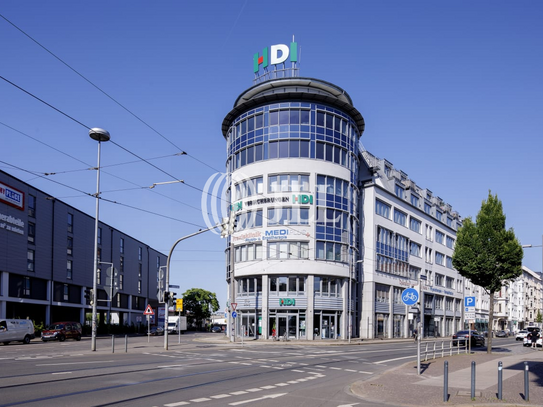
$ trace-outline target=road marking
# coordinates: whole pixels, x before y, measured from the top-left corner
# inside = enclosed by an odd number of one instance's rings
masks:
[[[218,394],[220,395],[210,396],[210,398],[214,399],[218,399],[230,397],[232,396],[229,394]]]
[[[284,386],[288,386],[288,383],[279,383],[275,384],[275,386],[280,386],[278,387]]]
[[[262,389],[260,388],[252,388],[250,389],[246,389],[247,392],[255,392],[262,391]]]
[[[358,373],[365,374],[374,374],[372,372],[362,371],[358,371]]]
[[[393,361],[401,360],[406,359],[412,359],[417,357],[415,356],[405,356],[407,357],[403,357],[391,359],[375,362],[373,363],[377,364],[381,364]]]
[[[54,375],[70,374],[74,372],[57,372],[55,373],[51,373]]]
[[[276,386],[270,385],[266,386],[262,386],[261,388],[265,390],[276,388]]]
[[[211,399],[209,398],[200,398],[198,399],[193,399],[189,401],[196,403],[207,401],[211,401]]]
[[[276,398],[284,395],[288,393],[282,393],[280,394],[275,394],[263,396],[264,397],[254,399],[241,401],[232,403],[230,403],[228,404],[234,406],[239,405],[253,402],[260,401],[266,399],[274,399]]]
[[[350,372],[357,372],[357,370],[349,369],[345,369],[345,371]]]
[[[235,391],[237,392],[232,392],[229,394],[234,395],[238,395],[247,394],[247,392],[245,391]]]
[[[87,364],[106,363],[112,363],[115,361],[109,360],[107,361],[99,361],[79,362],[70,362],[64,363],[44,364],[38,364],[35,366],[53,366],[72,365],[78,365]]]
[[[183,401],[184,402],[172,403],[163,405],[166,407],[174,407],[186,405],[191,403],[187,402]]]
[[[305,373],[307,373],[305,371],[293,369],[292,372]]]

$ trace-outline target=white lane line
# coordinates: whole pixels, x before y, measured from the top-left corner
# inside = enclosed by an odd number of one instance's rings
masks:
[[[197,398],[199,399],[194,399],[190,400],[191,402],[196,403],[207,401],[211,401],[211,399],[209,398]]]
[[[247,394],[247,392],[245,391],[235,391],[237,392],[232,392],[229,394],[234,395],[240,395]]]
[[[349,369],[345,369],[345,371],[350,372],[357,372],[357,370]]]
[[[55,373],[51,373],[54,375],[61,375],[66,374],[70,374],[73,372],[57,372]]]
[[[262,391],[262,389],[260,388],[252,388],[250,389],[246,389],[247,392],[255,392]]]
[[[284,386],[288,386],[288,383],[278,383],[274,385],[280,387]]]
[[[375,362],[375,364],[381,364],[394,361],[406,359],[411,359],[416,358],[416,354],[415,356],[409,356],[397,358],[391,359]]]
[[[35,366],[53,366],[72,365],[76,365],[74,364],[80,365],[87,364],[106,363],[112,363],[115,361],[109,360],[107,361],[99,361],[79,362],[70,362],[64,363],[44,364],[38,364]]]
[[[358,373],[365,374],[374,374],[372,372],[362,371],[358,371]]]
[[[234,406],[243,404],[256,402],[259,401],[266,399],[273,399],[284,395],[288,393],[283,393],[281,394],[273,394],[264,396],[260,398],[248,400],[245,400],[232,403],[228,404]]]
[[[329,367],[330,369],[335,370],[343,370],[341,368],[335,367]]]
[[[305,371],[293,369],[292,372],[305,373],[307,373]]]
[[[270,385],[266,386],[262,386],[261,388],[265,390],[267,390],[271,389],[276,388],[276,386]]]
[[[186,405],[191,404],[188,402],[182,401],[184,402],[172,403],[166,404],[163,406],[168,407],[174,407]]]
[[[218,394],[220,395],[210,396],[210,398],[214,399],[218,399],[230,397],[232,396],[229,394]]]
[[[291,381],[286,382],[289,384],[295,384],[298,382],[295,380]]]

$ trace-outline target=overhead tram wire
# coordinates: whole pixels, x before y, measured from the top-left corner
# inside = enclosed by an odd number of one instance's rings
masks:
[[[53,109],[89,130],[92,129],[88,126],[87,126],[74,118],[48,103],[44,101],[28,91],[22,88],[0,75],[0,79],[2,79],[11,84],[17,88],[21,90],[30,96],[45,104]],[[180,178],[174,176],[165,171],[146,160],[115,142],[111,140],[109,142],[124,150],[126,152],[133,155],[142,161],[153,167],[171,178],[176,181],[180,180]],[[198,191],[202,192],[221,201],[225,201],[227,203],[223,198],[219,197],[187,183],[183,181],[180,183]],[[297,230],[292,228],[287,225],[283,225],[286,229]],[[262,216],[263,219],[270,219],[263,215]],[[209,213],[206,214],[210,215]]]
[[[197,227],[201,229],[206,228],[205,226],[186,221],[171,217],[147,210],[130,205],[98,196],[98,199],[107,202],[115,204],[150,214],[168,219],[174,220],[178,222],[190,225]],[[0,160],[0,163],[5,164],[13,168],[15,168],[21,171],[36,175],[41,178],[54,183],[73,190],[77,191],[83,195],[91,197],[96,198],[95,194],[92,194],[54,180],[50,178],[37,174],[35,174],[31,171],[22,168],[4,161]]]
[[[55,54],[20,28],[0,13],[0,17],[2,18],[20,32],[44,50],[68,68],[92,86],[116,104],[135,118],[169,143],[177,149],[196,161],[204,165],[217,172],[222,172],[198,159],[185,151],[179,147],[157,130],[126,107],[102,89]]]
[[[35,141],[40,143],[54,150],[89,167],[80,171],[89,170],[95,170],[95,168],[89,164],[52,146],[27,134],[8,125],[0,121],[0,125],[1,124],[10,129]],[[136,186],[134,189],[149,189],[149,187],[141,186],[131,181],[124,178],[118,176],[110,172],[101,170],[102,172],[120,180]],[[176,202],[201,212],[201,209],[161,193],[155,190],[150,191],[158,195]],[[47,173],[41,172],[29,172],[38,177],[42,174],[47,176],[59,174],[64,172]],[[101,168],[113,166],[116,164],[108,166],[101,166]],[[174,155],[180,155],[183,153],[175,153]],[[161,156],[156,158],[162,158]],[[78,169],[73,171],[79,171]],[[112,192],[111,190],[106,192]]]

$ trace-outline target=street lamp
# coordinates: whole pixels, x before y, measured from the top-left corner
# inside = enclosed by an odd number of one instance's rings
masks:
[[[91,128],[88,135],[94,140],[98,141],[98,155],[96,171],[97,169],[97,184],[95,197],[96,199],[95,225],[94,246],[94,256],[93,279],[92,310],[92,331],[91,350],[96,351],[97,314],[97,281],[98,259],[98,239],[99,211],[100,177],[101,142],[106,142],[110,140],[110,134],[105,130],[98,128]]]

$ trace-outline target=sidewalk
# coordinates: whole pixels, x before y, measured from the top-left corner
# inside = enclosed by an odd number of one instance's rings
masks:
[[[398,406],[435,406],[440,405],[473,406],[501,405],[508,406],[528,405],[533,406],[543,406],[543,351],[524,348],[514,352],[503,352],[497,351],[492,353],[462,354],[436,359],[421,363],[422,375],[417,375],[417,362],[410,362],[368,380],[354,383],[350,390],[356,395],[366,400]],[[525,401],[524,388],[524,361],[528,362],[529,372],[529,401]],[[497,399],[498,389],[498,361],[503,363],[502,401]],[[475,398],[471,401],[471,366],[473,360],[476,364]],[[448,401],[444,402],[444,361],[448,361]]]

